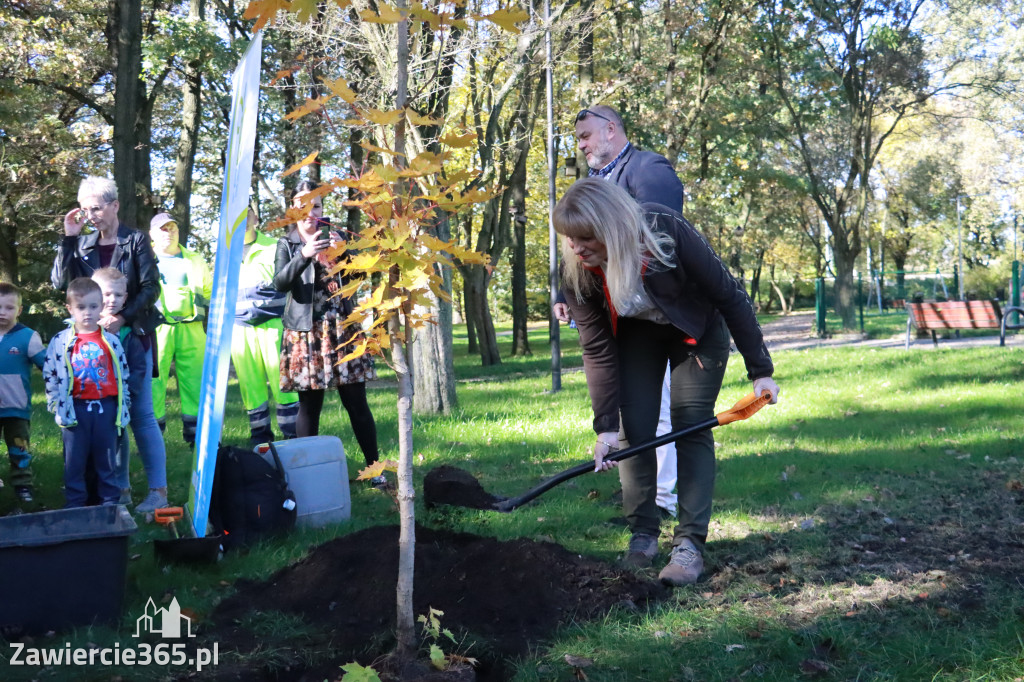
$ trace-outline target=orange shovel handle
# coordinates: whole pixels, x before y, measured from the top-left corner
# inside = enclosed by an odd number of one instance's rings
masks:
[[[169,525],[183,518],[184,512],[183,507],[167,507],[154,510],[154,521],[162,525]]]
[[[769,403],[772,395],[767,391],[756,397],[752,391],[741,399],[730,408],[716,415],[719,425],[723,425],[737,421],[749,418],[764,406]]]

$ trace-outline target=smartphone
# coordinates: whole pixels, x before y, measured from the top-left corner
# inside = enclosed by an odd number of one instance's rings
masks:
[[[330,230],[331,226],[330,219],[323,216],[320,220],[321,228],[321,239],[328,240],[330,239]]]

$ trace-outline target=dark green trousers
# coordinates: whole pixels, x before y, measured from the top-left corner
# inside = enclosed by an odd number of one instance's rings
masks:
[[[619,353],[621,426],[619,435],[621,447],[650,441],[655,437],[661,399],[661,386],[667,362],[671,372],[671,412],[673,431],[713,418],[715,406],[723,381],[730,348],[730,337],[724,321],[714,324],[696,345],[687,344],[681,332],[674,327],[635,319],[619,318],[617,340]],[[673,545],[688,537],[702,550],[708,532],[715,475],[714,438],[709,429],[676,441],[678,480],[678,524],[674,534]],[[658,536],[660,519],[656,503],[657,485],[656,451],[652,449],[620,463],[619,469],[625,515],[633,532]]]

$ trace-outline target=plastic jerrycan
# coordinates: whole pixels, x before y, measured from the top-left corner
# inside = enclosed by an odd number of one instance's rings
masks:
[[[295,497],[297,506],[297,525],[318,527],[347,520],[351,515],[351,507],[348,472],[343,444],[338,437],[319,435],[274,442],[257,446],[256,451],[273,465],[272,447],[277,453],[285,472],[288,485]]]

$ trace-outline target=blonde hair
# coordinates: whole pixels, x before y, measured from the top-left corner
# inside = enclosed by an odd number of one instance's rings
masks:
[[[653,258],[668,268],[673,268],[673,239],[668,235],[654,232],[636,201],[623,189],[612,182],[601,178],[594,177],[581,180],[573,184],[557,204],[553,213],[553,223],[557,232],[562,235],[563,281],[568,290],[574,291],[579,302],[596,284],[568,244],[568,239],[596,239],[606,246],[607,260],[603,269],[612,305],[618,310],[626,309],[629,301],[641,284],[641,272],[645,259]]]
[[[90,278],[99,283],[112,284],[123,281],[127,287],[127,278],[121,271],[116,268],[110,267],[106,267],[95,270]]]

